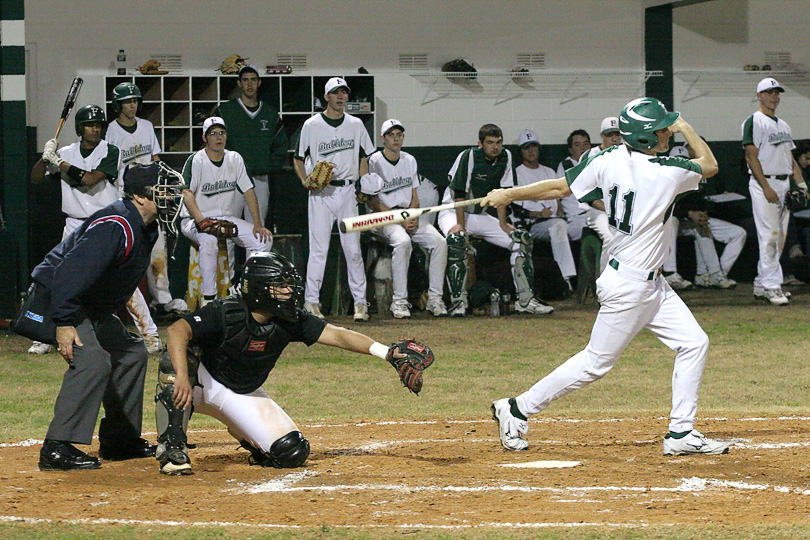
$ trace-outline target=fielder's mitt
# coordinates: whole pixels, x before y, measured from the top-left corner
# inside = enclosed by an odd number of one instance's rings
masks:
[[[434,361],[434,354],[428,346],[414,340],[405,340],[398,343],[394,343],[390,347],[386,358],[396,370],[403,385],[407,387],[409,390],[418,395],[422,387],[423,381],[422,376],[422,372],[430,366]],[[406,358],[394,358],[394,349],[398,349],[399,353],[405,354]]]
[[[308,189],[313,191],[322,189],[328,185],[332,178],[333,172],[335,165],[334,163],[323,161],[316,162],[316,164],[312,172],[308,176],[303,185]]]
[[[800,189],[795,189],[788,192],[786,196],[785,203],[786,207],[792,212],[796,212],[807,208],[808,202],[808,192]]]
[[[140,72],[145,75],[164,75],[169,73],[165,70],[160,70],[161,64],[158,60],[150,59],[136,70]]]
[[[218,238],[223,238],[225,239],[232,238],[238,235],[238,231],[236,225],[230,221],[222,219],[204,218],[203,220],[196,224],[198,231],[204,233],[210,234]]]
[[[239,69],[244,66],[247,59],[242,57],[237,54],[232,54],[223,60],[220,67],[218,68],[222,74],[234,74],[238,73]]]

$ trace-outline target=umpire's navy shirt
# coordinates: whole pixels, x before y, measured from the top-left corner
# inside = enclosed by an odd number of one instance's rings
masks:
[[[144,223],[142,217],[133,203],[128,200],[119,200],[93,214],[78,228],[48,253],[43,261],[32,272],[33,279],[50,289],[52,317],[57,326],[76,326],[85,316],[96,319],[110,315],[126,304],[140,283],[150,263],[151,252],[158,236],[158,225],[157,220],[147,227]]]

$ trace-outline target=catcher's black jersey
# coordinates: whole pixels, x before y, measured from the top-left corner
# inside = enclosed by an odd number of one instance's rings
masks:
[[[274,319],[266,324],[259,324],[251,315],[240,294],[223,299],[219,299],[185,317],[192,330],[192,339],[189,344],[201,347],[201,361],[213,378],[236,393],[247,394],[259,388],[265,381],[285,347],[292,342],[302,342],[309,346],[316,343],[327,323],[298,308],[296,322]]]

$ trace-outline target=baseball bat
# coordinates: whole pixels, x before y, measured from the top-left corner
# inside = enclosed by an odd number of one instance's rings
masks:
[[[398,209],[368,214],[350,218],[346,218],[341,221],[339,225],[340,231],[344,233],[365,231],[393,224],[401,223],[409,219],[436,212],[463,207],[479,203],[485,199],[483,197],[474,199],[459,201],[431,207],[417,208]]]
[[[75,77],[67,94],[59,124],[54,138],[57,139],[66,120],[76,102],[78,95],[83,83],[83,79],[79,77]]]

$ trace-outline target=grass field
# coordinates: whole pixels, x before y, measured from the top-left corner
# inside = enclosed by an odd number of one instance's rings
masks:
[[[491,400],[520,393],[586,344],[597,308],[566,302],[550,317],[469,317],[462,320],[436,319],[420,314],[410,321],[394,321],[388,314],[374,317],[368,325],[356,326],[347,318],[336,318],[333,323],[351,326],[385,343],[412,336],[433,346],[438,360],[426,373],[424,390],[418,398],[401,387],[392,368],[378,359],[320,347],[290,346],[264,387],[299,424],[428,421],[483,421],[493,449],[498,446],[494,422],[487,422]],[[753,302],[748,284],[735,291],[687,291],[683,296],[710,337],[711,348],[701,390],[697,427],[703,418],[810,418],[810,371],[807,366],[810,337],[810,288],[795,289],[792,306],[780,308]],[[15,521],[13,517],[29,515],[10,504],[15,489],[3,465],[5,448],[0,447],[0,476],[6,477],[0,498],[0,537],[5,538],[251,538],[463,538],[500,539],[647,538],[724,540],[746,538],[810,538],[810,495],[798,498],[805,520],[756,524],[746,520],[702,524],[691,521],[678,527],[679,516],[673,513],[665,524],[634,521],[599,527],[555,523],[555,527],[522,527],[514,522],[484,527],[411,529],[325,525],[278,531],[224,526],[179,527],[162,524],[85,522],[67,519]],[[529,440],[542,437],[538,418],[579,420],[660,418],[659,440],[665,433],[671,398],[670,384],[673,353],[645,331],[631,344],[614,370],[603,380],[558,401],[531,423]],[[0,442],[5,446],[44,436],[65,365],[56,354],[39,357],[25,355],[28,343],[15,335],[0,334]],[[144,430],[154,441],[153,398],[157,359],[152,357],[147,375]],[[192,429],[219,430],[222,425],[199,414],[192,419]],[[31,475],[45,475],[36,470],[38,444],[27,449]],[[810,466],[808,450],[800,446],[793,454],[797,466]],[[643,450],[660,454],[660,441]]]

